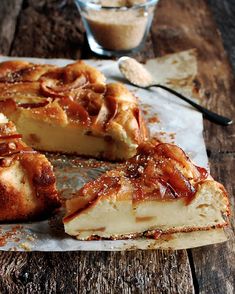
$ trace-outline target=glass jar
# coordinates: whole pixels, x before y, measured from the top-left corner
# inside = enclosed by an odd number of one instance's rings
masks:
[[[159,0],[96,0],[87,1],[85,0],[74,0],[81,14],[86,31],[89,45],[92,51],[100,55],[115,56],[127,55],[139,51],[143,46],[150,29],[154,13],[154,8],[158,1]]]

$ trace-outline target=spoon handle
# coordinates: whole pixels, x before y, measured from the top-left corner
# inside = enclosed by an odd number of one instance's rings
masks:
[[[172,89],[162,85],[158,84],[153,84],[155,85],[151,85],[151,87],[156,87],[161,88],[175,95],[191,105],[202,113],[204,117],[205,118],[217,124],[226,126],[232,124],[233,122],[232,120],[226,117],[219,115],[218,114],[211,111],[202,106],[187,98],[181,94]]]

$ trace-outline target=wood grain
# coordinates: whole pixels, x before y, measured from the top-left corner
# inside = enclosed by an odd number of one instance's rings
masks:
[[[59,1],[47,0],[35,1],[25,1],[24,6],[19,16],[19,20],[17,29],[11,52],[10,52],[12,56],[24,56],[64,58],[69,58],[78,59],[81,57],[81,53],[84,42],[84,31],[79,13],[74,4],[73,1],[65,1],[57,0]],[[55,3],[62,3],[60,5]]]
[[[0,285],[1,293],[107,293],[155,293],[155,290],[164,293],[192,294],[194,292],[188,259],[185,251],[172,252],[154,251],[133,251],[129,252],[85,252],[63,253],[24,253],[6,252],[0,254]]]
[[[180,293],[194,293],[187,255],[184,251],[173,252],[153,251],[132,251],[130,252],[97,252],[79,253],[79,268],[78,279],[80,282],[78,288],[78,293],[145,293]],[[87,288],[82,287],[86,282]]]
[[[12,1],[5,0],[1,0],[0,7],[0,54],[4,55],[8,55],[9,54],[13,39],[14,39],[15,30],[17,21],[17,18],[21,9],[22,3],[23,0],[10,0]]]
[[[231,240],[227,244],[209,246],[192,250],[173,252],[150,251],[114,252],[30,253],[0,252],[0,293],[164,293],[234,293],[234,235]],[[233,1],[205,0],[161,0],[157,9],[151,33],[143,50],[134,56],[142,62],[147,58],[197,47],[199,73],[196,82],[199,87],[203,103],[209,108],[229,116],[234,116],[234,96],[235,90],[232,72],[227,56],[223,48],[221,37],[206,2],[213,6],[213,12],[223,32],[227,32],[229,26],[235,27],[231,21],[231,10],[227,7],[232,5]],[[80,17],[71,0],[60,0],[56,2],[52,0],[24,0],[20,11],[22,0],[0,0],[0,53],[20,56],[80,58],[91,58],[95,57],[88,47]],[[234,192],[233,188],[235,169],[235,138],[234,125],[227,128],[217,126],[205,121],[205,137],[213,175],[226,186],[232,196]],[[226,47],[232,50],[229,44],[233,44],[235,38],[230,37],[225,40]],[[221,23],[221,15],[228,20]],[[230,199],[234,208],[234,198]]]
[[[31,253],[8,252],[0,254],[0,291],[2,294],[7,293],[77,293],[78,283],[78,254],[73,252],[67,253],[41,253],[37,252]]]
[[[234,106],[235,93],[234,80],[228,59],[223,47],[222,40],[211,14],[204,0],[199,0],[195,1],[191,0],[186,1],[182,0],[176,0],[174,4],[172,0],[165,0],[160,2],[156,15],[152,31],[152,37],[155,54],[158,56],[192,48],[196,48],[198,55],[198,85],[200,85],[200,94],[202,98],[202,103],[210,109],[221,114],[235,119],[235,104]],[[205,124],[205,136],[207,144],[207,148],[211,151],[224,152],[234,152],[235,147],[233,140],[228,139],[235,134],[235,124],[225,128],[216,125],[206,121]],[[174,17],[171,16],[174,12]]]

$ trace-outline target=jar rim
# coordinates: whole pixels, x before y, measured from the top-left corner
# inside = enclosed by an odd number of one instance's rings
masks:
[[[96,10],[104,9],[107,10],[119,10],[123,11],[128,10],[134,10],[140,8],[144,8],[153,5],[154,5],[160,0],[147,0],[147,2],[139,4],[136,4],[130,7],[122,6],[118,7],[106,6],[102,6],[101,4],[95,3],[91,1],[83,0],[74,0],[75,3],[85,8],[90,8]]]

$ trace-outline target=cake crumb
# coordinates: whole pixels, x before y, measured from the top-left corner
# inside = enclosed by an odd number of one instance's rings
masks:
[[[20,244],[19,243],[19,247],[25,250],[26,251],[31,251],[31,247],[30,247],[29,243],[25,242]]]
[[[157,116],[153,116],[149,118],[148,119],[148,123],[152,123],[150,124],[155,123],[159,123],[160,121],[158,117]]]

